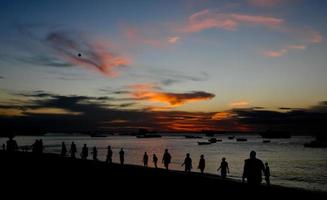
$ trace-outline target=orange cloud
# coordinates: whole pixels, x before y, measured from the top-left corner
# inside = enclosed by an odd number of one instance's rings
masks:
[[[231,118],[236,114],[231,113],[233,112],[226,111],[222,111],[224,112],[218,112],[214,114],[211,118],[213,120],[219,121],[222,120],[226,120]]]
[[[242,107],[250,105],[249,104],[249,102],[245,101],[239,101],[235,102],[231,102],[229,105],[229,106],[236,107]]]
[[[107,76],[111,76],[112,77],[117,75],[116,68],[120,68],[125,66],[130,63],[130,59],[122,56],[119,56],[112,52],[108,51],[107,47],[103,45],[105,43],[102,41],[97,41],[97,42],[86,40],[88,39],[78,36],[74,37],[64,32],[52,32],[47,36],[46,40],[49,46],[60,56],[67,61],[75,65],[81,66],[85,67],[89,69],[95,70]]]
[[[195,13],[189,17],[187,25],[183,27],[180,31],[183,32],[190,33],[195,32],[199,32],[207,29],[218,28],[227,30],[232,31],[236,30],[239,25],[244,24],[248,24],[265,26],[270,27],[277,27],[283,24],[284,20],[280,18],[271,17],[255,15],[249,15],[233,13],[225,13],[217,12],[206,9],[199,12]]]
[[[147,83],[145,84],[137,84],[129,86],[134,90],[130,94],[135,98],[139,100],[143,100],[153,102],[159,102],[168,104],[172,106],[179,106],[186,103],[204,100],[208,100],[214,98],[215,95],[213,94],[201,91],[196,91],[184,93],[172,93],[159,91],[155,84]]]

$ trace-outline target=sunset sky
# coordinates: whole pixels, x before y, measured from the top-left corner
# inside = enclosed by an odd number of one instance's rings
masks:
[[[88,1],[80,0],[58,1],[30,1],[2,0],[0,4],[0,114],[2,123],[10,127],[25,127],[31,123],[35,129],[43,122],[39,129],[60,130],[52,127],[51,122],[80,129],[115,128],[134,128],[141,127],[173,131],[193,131],[205,129],[224,130],[250,130],[254,124],[273,126],[276,118],[305,120],[311,114],[309,118],[316,122],[326,118],[327,108],[327,48],[325,39],[327,34],[327,1],[323,0],[188,0]],[[256,118],[267,119],[259,123]]]

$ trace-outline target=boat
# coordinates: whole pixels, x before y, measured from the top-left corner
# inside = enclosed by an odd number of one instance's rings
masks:
[[[232,140],[236,137],[234,136],[229,136],[228,139],[230,140]]]
[[[185,135],[187,136],[183,136],[187,139],[198,139],[203,138],[201,136],[197,136]]]
[[[160,135],[148,134],[146,135],[138,135],[135,137],[140,138],[159,138],[163,137]]]
[[[270,129],[266,131],[259,134],[263,137],[261,138],[267,138],[274,139],[279,138],[286,139],[291,138],[291,133],[289,131],[285,131],[273,130]]]
[[[263,140],[263,143],[270,143],[272,141],[268,140]]]
[[[237,138],[236,141],[241,142],[247,141],[247,138]]]
[[[209,145],[213,143],[210,142],[198,142],[198,145]]]
[[[208,139],[208,142],[212,143],[216,143],[217,141],[217,139],[215,138],[212,138]]]

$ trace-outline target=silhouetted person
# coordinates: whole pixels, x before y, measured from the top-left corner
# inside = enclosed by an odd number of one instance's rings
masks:
[[[18,151],[18,147],[17,143],[14,139],[13,140],[14,136],[9,136],[9,140],[7,142],[7,146],[6,144],[7,148],[7,152],[14,152]]]
[[[124,163],[124,152],[122,147],[119,153],[120,158],[120,162],[122,166]]]
[[[108,146],[107,148],[107,152],[106,163],[111,164],[112,162],[112,157],[113,153],[111,147],[112,146]]]
[[[216,170],[219,171],[220,169],[221,173],[221,177],[224,179],[226,178],[227,174],[228,172],[229,174],[229,168],[228,163],[227,163],[225,158],[223,156],[222,161],[219,168]]]
[[[157,166],[158,158],[155,153],[154,155],[153,153],[153,161],[155,168],[159,168]]]
[[[183,163],[182,166],[185,166],[185,172],[191,172],[192,166],[192,158],[191,160],[190,155],[188,152],[186,155],[186,158],[185,158]]]
[[[145,152],[143,157],[143,161],[144,167],[148,167],[148,157],[147,152]]]
[[[200,170],[203,175],[205,167],[205,162],[204,155],[201,155],[200,158],[199,162],[198,169],[200,169]]]
[[[169,165],[171,161],[171,156],[169,152],[168,153],[168,149],[165,149],[165,151],[163,157],[162,162],[167,170],[169,169]]]
[[[265,166],[264,172],[265,180],[267,185],[270,186],[270,167],[269,167],[267,162],[266,161]]]
[[[98,154],[97,149],[94,145],[92,152],[93,158],[93,160],[97,161],[98,160],[97,156]]]
[[[252,185],[257,185],[261,184],[262,180],[262,172],[264,172],[264,166],[263,162],[259,159],[256,158],[256,153],[255,151],[251,151],[250,156],[250,158],[245,160],[242,181],[243,183],[246,177],[248,183]]]
[[[67,152],[67,150],[65,142],[62,142],[61,152],[61,156],[64,157],[66,156]]]
[[[75,159],[76,157],[75,153],[76,155],[77,150],[76,146],[74,142],[73,143],[72,141],[70,150],[71,158]]]
[[[83,160],[87,160],[88,154],[88,148],[86,144],[85,143],[82,149],[81,155],[81,159]]]
[[[2,146],[3,151],[7,150],[6,149],[6,145],[4,143]]]

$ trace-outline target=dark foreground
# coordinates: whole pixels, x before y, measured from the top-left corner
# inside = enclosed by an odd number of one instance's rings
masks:
[[[52,197],[56,195],[75,195],[80,196],[87,195],[105,195],[106,199],[117,199],[129,196],[147,199],[177,198],[181,197],[186,198],[211,198],[216,199],[222,197],[237,197],[259,199],[282,198],[289,195],[293,198],[303,198],[326,199],[327,194],[322,192],[315,192],[298,189],[277,186],[265,187],[267,186],[254,187],[232,180],[221,180],[218,176],[195,173],[186,174],[182,172],[172,171],[167,171],[163,169],[155,169],[129,165],[107,164],[102,162],[75,160],[68,158],[63,158],[57,155],[51,154],[36,155],[21,152],[12,154],[0,151],[1,187],[1,191],[9,192],[13,194],[17,194],[21,191],[26,195],[33,195],[33,193],[46,192],[45,197]]]

